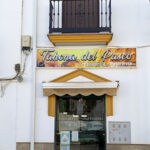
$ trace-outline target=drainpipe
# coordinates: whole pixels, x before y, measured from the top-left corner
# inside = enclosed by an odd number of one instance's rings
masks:
[[[36,26],[37,20],[37,0],[33,0],[33,19],[32,34],[32,44],[33,48],[32,55],[32,94],[31,109],[31,133],[30,150],[34,150],[35,134],[36,117],[36,38],[37,40],[36,36],[36,32],[37,28],[36,30],[37,24]]]

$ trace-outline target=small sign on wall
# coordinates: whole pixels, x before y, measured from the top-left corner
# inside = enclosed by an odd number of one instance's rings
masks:
[[[42,67],[61,68],[67,67],[70,68],[119,68],[119,67],[123,68],[136,67],[136,48],[92,48],[86,49],[81,48],[83,49],[37,49],[37,67]]]
[[[131,127],[130,122],[109,122],[109,143],[114,144],[131,144]]]

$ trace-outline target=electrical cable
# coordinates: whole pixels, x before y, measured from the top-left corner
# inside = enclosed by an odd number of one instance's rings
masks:
[[[26,67],[26,63],[28,56],[29,55],[25,54],[25,60],[24,58],[23,68],[19,75],[22,76],[24,74]]]
[[[5,82],[3,86],[1,82],[0,93],[0,97],[3,97],[5,93],[6,88],[11,82],[12,81],[7,81],[7,82],[6,84]]]
[[[17,72],[17,73],[14,77],[10,78],[0,78],[0,81],[9,81],[17,79],[18,76],[22,76],[24,74],[26,66],[26,63],[28,55],[29,54],[25,54],[25,59],[24,60],[23,67],[22,71]]]
[[[18,76],[20,73],[21,72],[17,72],[17,73],[14,77],[10,78],[0,78],[0,81],[8,81],[15,80]]]
[[[26,53],[24,53],[25,55],[23,66],[22,68],[23,68],[21,72],[21,70],[17,71],[15,72],[17,72],[15,76],[10,78],[0,78],[0,85],[1,83],[0,88],[0,97],[3,97],[5,93],[6,87],[12,82],[10,81],[17,80],[19,81],[17,82],[21,82],[23,80],[22,75],[24,74],[26,66],[26,63],[29,53],[24,52]],[[4,82],[6,83],[3,83]]]

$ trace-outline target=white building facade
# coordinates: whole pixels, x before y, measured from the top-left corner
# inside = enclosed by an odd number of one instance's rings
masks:
[[[54,47],[47,37],[49,30],[49,0],[26,0],[18,1],[2,0],[0,12],[1,19],[0,30],[0,42],[1,48],[0,63],[0,79],[13,77],[16,73],[14,69],[15,64],[19,64],[23,67],[25,59],[25,55],[22,51],[21,38],[24,35],[30,35],[32,38],[32,50],[27,58],[25,70],[23,74],[23,81],[19,83],[17,80],[9,81],[0,80],[1,87],[0,110],[0,150],[24,150],[22,149],[31,150],[47,150],[54,149],[55,133],[55,117],[48,116],[48,97],[43,95],[43,90],[42,85],[43,81],[47,82],[76,70],[78,68],[44,68],[36,67],[36,55],[37,49],[47,49],[56,48],[63,49],[106,48],[110,47],[117,48],[136,48],[136,67],[132,68],[83,68],[84,70],[113,81],[119,81],[119,87],[117,91],[117,96],[113,96],[113,116],[106,117],[107,131],[107,139],[108,149],[116,149],[116,147],[125,147],[129,146],[128,149],[150,149],[150,108],[150,71],[149,67],[150,47],[150,4],[148,0],[120,0],[112,1],[112,29],[113,37],[111,41],[108,45],[94,44],[59,45]],[[131,134],[130,133],[131,143],[126,145],[114,144],[110,142],[110,130],[109,123],[111,122],[129,122]],[[74,80],[80,82],[84,80],[84,82],[89,81],[80,77]]]

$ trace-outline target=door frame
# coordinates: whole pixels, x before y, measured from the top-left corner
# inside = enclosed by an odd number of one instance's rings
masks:
[[[104,121],[105,135],[105,145],[104,150],[107,150],[107,120],[106,107],[107,109],[106,104],[106,96],[108,95],[105,94],[101,96],[104,96],[104,100],[105,114]],[[56,125],[57,117],[56,119],[57,115],[57,105],[58,101],[57,103],[57,95],[55,95],[55,111],[54,124],[54,150],[56,150]],[[58,96],[58,97],[62,97],[60,96]]]

